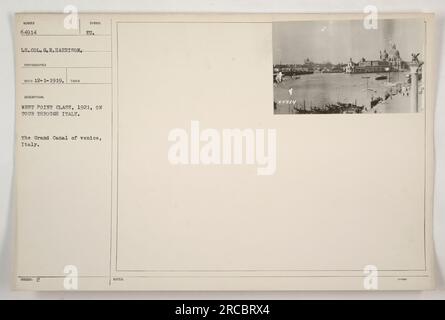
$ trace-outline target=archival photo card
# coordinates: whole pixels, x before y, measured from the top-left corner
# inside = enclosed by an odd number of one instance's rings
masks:
[[[289,21],[273,23],[273,75],[274,97],[274,114],[336,114],[379,113],[411,113],[422,112],[424,108],[425,50],[425,21],[421,19],[385,19],[367,23],[362,20]]]
[[[435,48],[435,15],[424,13],[378,13],[378,24],[365,23],[364,14],[135,14],[117,13],[81,13],[73,20],[78,28],[66,28],[67,15],[60,13],[17,13],[15,21],[16,118],[15,183],[16,230],[14,284],[17,290],[197,291],[392,290],[425,290],[435,287],[433,234],[434,156]],[[286,116],[305,112],[308,116]]]

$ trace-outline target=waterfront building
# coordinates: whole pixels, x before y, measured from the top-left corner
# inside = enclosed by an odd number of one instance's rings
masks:
[[[408,63],[402,60],[398,51],[395,44],[393,44],[388,52],[385,48],[384,52],[380,51],[380,60],[367,60],[363,58],[357,63],[353,62],[351,58],[345,69],[345,73],[374,73],[393,72],[404,71],[408,69]]]

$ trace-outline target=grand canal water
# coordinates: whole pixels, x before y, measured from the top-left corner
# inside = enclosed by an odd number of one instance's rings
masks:
[[[286,78],[283,82],[274,85],[274,99],[277,104],[276,113],[289,113],[290,108],[294,106],[301,108],[304,104],[307,110],[312,106],[321,107],[327,104],[334,104],[338,102],[351,103],[368,107],[372,98],[383,97],[389,92],[396,93],[396,83],[399,88],[403,86],[410,87],[406,82],[408,73],[404,72],[393,72],[382,74],[371,73],[365,74],[327,73],[317,73],[306,75],[302,75],[297,79]],[[399,93],[394,101],[389,102],[385,112],[409,112],[409,96]],[[383,80],[375,80],[378,75],[384,75],[390,78]]]

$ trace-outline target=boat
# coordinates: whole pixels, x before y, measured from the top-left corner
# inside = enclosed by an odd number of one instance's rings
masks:
[[[385,75],[379,75],[374,79],[377,80],[386,80],[388,77]]]
[[[379,97],[375,98],[371,99],[371,100],[370,104],[371,108],[375,107],[377,104],[383,100],[383,98]]]
[[[303,114],[331,114],[352,113],[350,114],[357,113],[362,113],[364,109],[364,106],[360,106],[355,103],[346,103],[338,102],[335,104],[326,104],[321,107],[310,107],[310,109],[306,109],[305,105],[298,107],[294,105],[294,113]]]

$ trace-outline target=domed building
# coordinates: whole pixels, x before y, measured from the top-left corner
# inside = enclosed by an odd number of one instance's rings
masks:
[[[391,62],[392,61],[401,60],[399,50],[397,50],[396,46],[394,43],[391,47],[389,54],[389,58]]]
[[[368,73],[391,72],[396,72],[410,69],[409,68],[408,63],[402,60],[400,53],[395,44],[392,44],[389,50],[384,49],[382,53],[380,50],[380,60],[367,60],[363,58],[357,63],[353,62],[351,58],[345,69],[345,73]]]
[[[380,52],[380,59],[384,61],[388,61],[390,64],[393,70],[398,71],[405,69],[409,68],[408,67],[407,63],[403,61],[400,55],[400,53],[396,46],[396,44],[392,44],[391,47],[388,53],[385,49],[382,54],[382,52]]]

